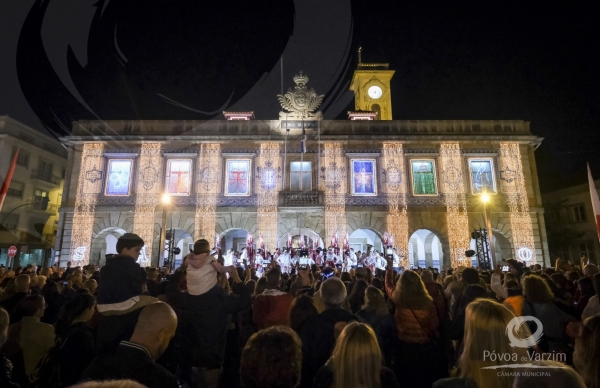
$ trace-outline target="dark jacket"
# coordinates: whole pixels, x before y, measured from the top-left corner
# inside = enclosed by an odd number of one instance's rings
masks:
[[[138,318],[143,308],[138,308],[126,314],[120,315],[108,315],[98,314],[98,323],[96,329],[96,354],[100,354],[116,348],[119,344],[122,341],[130,339],[137,323]]]
[[[97,291],[97,304],[111,304],[123,302],[142,293],[142,289],[143,281],[139,264],[132,258],[128,256],[117,255],[107,259],[106,264],[101,270],[100,275],[100,280]]]
[[[199,367],[212,368],[219,368],[223,365],[227,334],[230,315],[249,308],[252,303],[251,295],[243,283],[235,284],[231,287],[236,295],[228,295],[218,284],[206,293],[201,295],[192,295],[178,291],[177,287],[181,273],[176,273],[170,280],[167,289],[167,295],[169,302],[174,304],[179,312],[179,318],[177,330],[178,340],[185,345],[180,347],[182,368]]]
[[[337,322],[361,321],[357,316],[343,309],[328,309],[318,315],[312,316],[305,322],[300,331],[300,337],[302,341],[302,351],[303,355],[302,370],[301,387],[311,387],[316,373],[327,361],[331,354],[335,344],[334,327]]]
[[[329,388],[333,386],[334,380],[334,372],[329,367],[325,365],[319,369],[315,377],[314,381],[312,385],[313,388]],[[381,367],[380,374],[381,388],[399,388],[400,386],[393,371],[387,368]]]
[[[90,363],[94,357],[95,344],[94,337],[92,330],[88,327],[86,323],[80,322],[70,326],[67,333],[60,346],[59,353],[60,377],[62,385],[66,387],[76,384],[79,380],[83,371]]]
[[[396,343],[397,337],[395,329],[395,320],[393,315],[389,313],[380,317],[376,316],[374,312],[362,308],[356,315],[366,323],[370,325],[376,333],[381,350],[384,357],[385,365],[389,366],[394,354],[394,348]]]
[[[165,368],[154,361],[147,351],[137,345],[127,342],[123,342],[114,350],[98,357],[84,371],[82,380],[107,380],[130,379],[142,384],[150,388],[177,388],[179,385],[177,378]]]
[[[21,386],[11,380],[12,367],[12,363],[3,355],[5,354],[0,353],[0,387],[11,388],[18,388]]]
[[[12,295],[1,302],[0,303],[0,307],[4,308],[8,312],[10,316],[10,324],[16,323],[14,315],[17,306],[24,298],[28,296],[28,293],[19,292]]]
[[[432,388],[477,388],[476,384],[471,380],[467,378],[463,377],[455,377],[449,378],[439,380],[434,383]]]

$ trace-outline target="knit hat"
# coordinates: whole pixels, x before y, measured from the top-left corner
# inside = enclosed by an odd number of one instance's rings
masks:
[[[195,254],[210,253],[210,251],[211,251],[209,242],[205,239],[200,239],[194,243],[193,251]]]

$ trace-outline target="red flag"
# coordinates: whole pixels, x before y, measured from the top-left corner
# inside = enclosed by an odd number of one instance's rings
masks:
[[[3,204],[5,198],[12,178],[18,157],[19,152],[20,148],[18,148],[13,158],[11,165],[8,170],[4,181],[0,190],[0,211],[1,211]]]
[[[595,218],[598,235],[600,241],[600,201],[591,172],[590,168],[588,163],[588,175],[590,191],[592,206]]]

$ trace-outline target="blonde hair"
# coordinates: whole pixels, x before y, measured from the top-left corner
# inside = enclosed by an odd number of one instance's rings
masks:
[[[506,332],[508,323],[516,316],[500,303],[487,299],[476,299],[467,306],[465,321],[465,332],[463,352],[459,359],[458,364],[461,371],[461,377],[466,377],[474,381],[478,388],[512,388],[514,377],[498,377],[496,369],[483,369],[481,368],[520,363],[527,358],[527,348],[511,347],[509,338]],[[526,327],[522,324],[520,336],[524,337],[531,334]],[[505,359],[506,355],[509,355],[510,359]]]
[[[43,288],[46,283],[47,277],[42,275],[38,275],[40,276],[37,276],[37,286],[41,288]]]
[[[424,309],[427,303],[431,303],[433,299],[429,294],[420,276],[414,271],[409,270],[402,273],[397,283],[393,296],[394,301],[397,307],[406,308],[417,310],[421,310]]]
[[[333,370],[334,378],[334,383],[332,388],[381,388],[380,372],[382,365],[382,357],[376,336],[372,328],[366,324],[354,322],[346,326],[338,338],[334,349],[332,355],[327,364]]]
[[[2,333],[9,325],[9,316],[6,310],[0,307],[0,333]]]
[[[144,388],[146,386],[132,380],[107,380],[105,381],[93,381],[83,382],[76,385],[71,386],[71,388]]]
[[[373,286],[368,286],[365,292],[365,298],[366,302],[364,308],[373,312],[378,317],[384,316],[389,313],[383,292],[377,288]]]
[[[550,287],[543,278],[537,275],[526,275],[522,280],[523,292],[528,302],[533,303],[552,303],[554,299],[554,296]]]

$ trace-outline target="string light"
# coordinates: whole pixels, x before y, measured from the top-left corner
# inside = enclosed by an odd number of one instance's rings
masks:
[[[322,185],[325,193],[324,197],[325,205],[325,229],[326,237],[325,241],[330,238],[337,232],[340,236],[344,236],[346,231],[345,200],[346,186],[344,183],[346,171],[345,164],[345,159],[342,152],[342,143],[336,143],[324,142],[323,158],[324,162],[321,168]]]
[[[271,142],[261,143],[257,161],[257,172],[256,176],[257,182],[256,189],[258,198],[257,213],[258,235],[263,237],[265,245],[265,249],[272,252],[276,249],[277,245],[278,205],[278,190],[281,179],[282,163],[280,155],[280,143]]]
[[[215,241],[216,211],[217,199],[219,191],[219,166],[221,155],[221,151],[220,144],[212,143],[210,144],[201,144],[200,155],[197,166],[198,176],[198,182],[196,192],[195,227],[195,240],[204,239],[208,241]]]
[[[513,246],[516,258],[521,261],[526,261],[530,265],[536,263],[536,254],[531,217],[529,213],[529,206],[522,165],[519,144],[515,143],[501,143],[499,163],[502,180],[502,190],[508,197],[508,203],[510,211],[510,217]]]
[[[162,201],[161,190],[161,184],[160,180],[162,167],[161,143],[142,143],[139,161],[136,188],[134,223],[133,231],[137,234],[144,240],[145,244],[138,261],[141,266],[148,266],[151,264],[152,248],[154,240],[155,212],[156,206]]]
[[[465,252],[470,248],[470,239],[468,219],[466,204],[464,177],[461,153],[459,143],[442,143],[440,150],[440,158],[442,179],[441,182],[441,189],[445,196],[447,211],[448,237],[449,239],[451,264],[455,268],[459,266],[471,267],[471,260],[465,256]]]
[[[100,143],[90,143],[84,145],[82,153],[82,160],[79,177],[73,219],[73,226],[71,240],[71,252],[70,257],[74,266],[83,266],[89,264],[89,256],[94,224],[95,210],[98,194],[100,194],[102,189],[103,171],[104,165],[103,152],[104,146]]]

